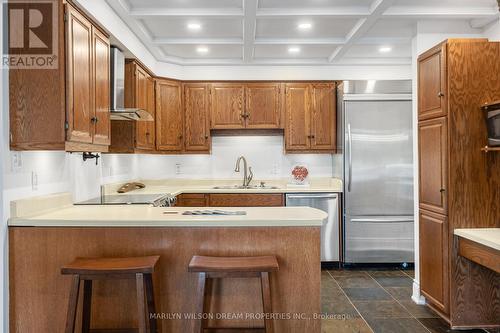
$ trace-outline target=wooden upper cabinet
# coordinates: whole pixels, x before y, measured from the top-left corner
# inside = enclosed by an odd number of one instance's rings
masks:
[[[153,91],[150,87],[148,88],[151,77],[143,68],[134,63],[130,63],[129,66],[132,66],[134,78],[131,80],[135,83],[134,90],[130,96],[134,96],[132,103],[128,104],[126,99],[125,103],[126,107],[142,109],[148,111],[154,120],[154,110],[148,108],[152,106],[148,102],[148,93],[153,95]],[[136,148],[140,149],[149,150],[154,149],[154,122],[148,121],[137,121],[136,130]]]
[[[336,146],[336,97],[335,84],[331,83],[327,83],[323,84],[312,84],[312,97],[311,128],[311,150],[334,150]]]
[[[246,128],[273,129],[281,128],[281,83],[251,83],[245,85],[245,110]]]
[[[210,128],[215,129],[240,129],[245,127],[244,98],[245,88],[244,84],[236,83],[213,83],[211,86],[211,93],[210,91],[211,99],[211,124]]]
[[[210,152],[210,121],[209,116],[210,112],[209,107],[209,85],[204,83],[186,83],[184,86],[184,102],[185,120],[184,133],[184,149],[188,152]]]
[[[93,48],[94,80],[95,124],[95,128],[93,142],[97,144],[108,145],[110,144],[110,50],[109,39],[98,30],[93,27]]]
[[[448,224],[447,217],[420,209],[419,220],[419,242],[420,276],[420,285],[422,294],[436,307],[445,314],[449,314],[449,294],[448,257],[449,253],[448,234]]]
[[[159,151],[182,151],[183,147],[183,121],[182,98],[182,87],[180,82],[161,79],[157,79],[155,87],[156,93],[156,149]]]
[[[419,192],[420,208],[442,214],[447,214],[447,186],[448,178],[447,174],[448,164],[447,122],[446,117],[421,121],[418,123],[419,142]]]
[[[294,83],[286,84],[285,111],[285,146],[286,150],[305,150],[310,149],[310,109],[311,105],[310,98],[310,84]]]
[[[67,136],[67,141],[78,143],[93,143],[93,136],[95,115],[93,95],[93,56],[92,47],[93,41],[92,24],[82,14],[72,7],[67,4],[67,36],[66,34],[67,56],[66,62],[67,68],[67,121],[68,125]]]
[[[446,42],[424,53],[418,59],[418,116],[420,120],[440,117],[447,115],[447,79],[446,69],[447,53]]]

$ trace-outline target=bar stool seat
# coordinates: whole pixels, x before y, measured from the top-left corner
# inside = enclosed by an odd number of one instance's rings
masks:
[[[264,314],[273,314],[272,313],[271,291],[269,273],[275,271],[279,271],[278,259],[274,256],[233,257],[195,256],[192,257],[188,266],[188,271],[198,273],[197,301],[198,313],[204,314],[208,312],[206,298],[207,294],[207,279],[226,278],[259,278],[261,283],[261,292]],[[240,329],[244,330],[253,329],[265,329],[265,333],[273,333],[273,321],[270,316],[266,315],[264,318],[264,327],[225,327],[225,329]],[[196,320],[194,332],[203,333],[205,329],[210,329],[207,326],[207,319],[202,315],[200,319]]]
[[[138,329],[123,329],[118,331],[122,332],[157,333],[157,325],[155,317],[148,314],[152,313],[156,313],[155,307],[152,277],[155,267],[160,257],[158,256],[147,256],[145,257],[113,258],[77,258],[72,262],[66,265],[61,268],[61,274],[66,275],[73,275],[73,280],[70,292],[65,333],[74,333],[80,286],[80,282],[84,281],[83,294],[82,321],[82,333],[90,333],[91,312],[92,284],[93,280],[105,280],[136,279],[137,304],[138,308],[138,321],[139,325]],[[149,330],[147,323],[149,321]],[[101,332],[106,330],[97,330]]]
[[[239,272],[270,272],[279,270],[279,266],[276,257],[272,256],[239,257],[221,257],[199,256],[193,256],[188,267],[190,272],[230,272],[234,271]]]
[[[160,256],[147,256],[145,257],[113,258],[77,258],[72,262],[62,267],[60,272],[63,274],[106,274],[110,273],[119,274],[133,274],[138,273],[149,274],[153,273],[154,268]]]

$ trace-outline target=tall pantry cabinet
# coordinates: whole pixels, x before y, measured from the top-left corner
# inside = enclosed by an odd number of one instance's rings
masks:
[[[500,197],[498,189],[500,185],[500,154],[486,154],[480,150],[486,143],[486,127],[480,105],[500,99],[500,45],[483,39],[449,39],[423,53],[418,59],[418,90],[419,222],[420,288],[428,304],[454,327],[477,327],[498,324],[500,305],[496,294],[487,291],[500,290],[500,280],[495,273],[481,266],[474,264],[458,255],[457,242],[453,235],[454,228],[500,227]]]

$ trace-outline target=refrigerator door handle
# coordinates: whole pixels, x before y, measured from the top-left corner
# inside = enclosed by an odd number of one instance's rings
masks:
[[[352,142],[351,127],[350,123],[347,124],[348,144],[348,152],[349,150],[348,157],[348,185],[347,187],[349,193],[351,191],[352,173]]]
[[[390,218],[354,218],[350,220],[351,222],[356,223],[384,223],[409,222],[414,222],[414,219],[411,215],[410,217]]]

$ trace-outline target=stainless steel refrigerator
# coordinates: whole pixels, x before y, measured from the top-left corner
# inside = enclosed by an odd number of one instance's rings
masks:
[[[414,261],[413,172],[413,147],[411,87],[411,81],[344,81],[338,88],[338,101],[341,112],[341,121],[344,150],[344,263],[409,263]]]

